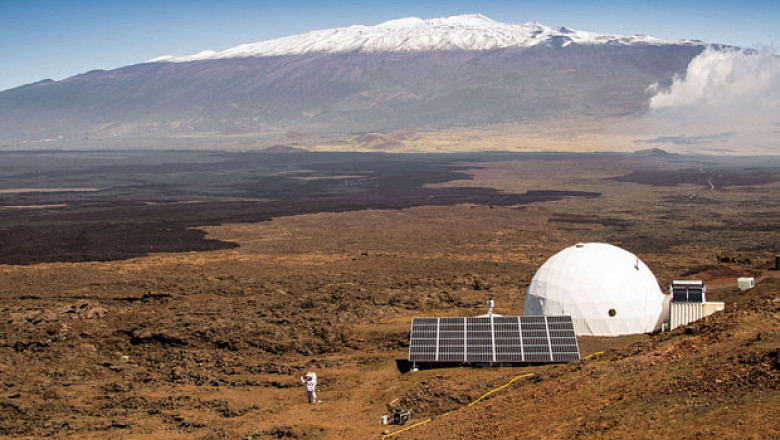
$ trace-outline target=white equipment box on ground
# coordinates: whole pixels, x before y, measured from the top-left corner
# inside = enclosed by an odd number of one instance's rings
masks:
[[[745,291],[755,287],[755,279],[752,277],[744,277],[742,278],[738,278],[737,281],[737,285],[740,291]]]

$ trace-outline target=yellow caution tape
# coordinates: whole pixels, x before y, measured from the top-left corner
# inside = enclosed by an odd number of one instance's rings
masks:
[[[464,406],[469,407],[484,399],[490,395],[507,387],[517,380],[526,377],[534,376],[534,373],[528,373],[514,377],[505,384],[486,393],[477,399]],[[425,420],[388,434],[382,436],[383,440],[405,431],[429,422],[433,419],[431,418]],[[604,351],[599,351],[586,356],[581,360],[585,360],[597,355],[604,353]],[[459,409],[455,409],[445,413],[440,417],[445,417]]]

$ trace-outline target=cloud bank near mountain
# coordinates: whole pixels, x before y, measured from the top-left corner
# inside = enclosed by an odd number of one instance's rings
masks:
[[[700,116],[723,113],[732,114],[738,113],[761,117],[776,115],[780,107],[780,57],[776,56],[773,49],[767,49],[757,52],[734,50],[726,51],[709,48],[690,62],[685,76],[676,78],[668,90],[658,92],[650,101],[650,108],[655,112],[673,111],[677,110]],[[651,86],[651,91],[658,91],[658,83]]]
[[[717,48],[709,47],[690,61],[685,73],[674,78],[669,86],[663,87],[661,81],[652,85],[646,90],[650,95],[649,110],[635,125],[636,134],[644,137],[634,141],[641,145],[648,143],[662,143],[676,152],[688,153],[735,154],[780,154],[780,132],[777,128],[780,121],[780,59],[772,47],[759,51]]]

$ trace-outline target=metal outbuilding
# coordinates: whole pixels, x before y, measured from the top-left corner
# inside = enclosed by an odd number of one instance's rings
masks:
[[[669,289],[672,296],[672,300],[669,310],[669,329],[672,330],[704,318],[725,309],[725,303],[721,302],[706,302],[706,286],[702,280],[674,280]]]

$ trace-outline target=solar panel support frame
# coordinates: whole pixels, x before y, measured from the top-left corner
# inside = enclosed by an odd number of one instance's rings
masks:
[[[492,352],[492,360],[495,364],[496,360],[496,353],[495,332],[495,325],[494,321],[493,316],[490,316],[491,338],[492,342],[491,346]]]
[[[550,359],[552,363],[554,359],[552,346],[550,336],[549,322],[546,315],[545,317],[544,315],[545,328],[547,343],[549,351]]]
[[[523,343],[522,332],[522,321],[520,316],[518,316],[517,319],[518,327],[519,341],[522,361],[525,362],[525,352]]]
[[[440,320],[437,319],[436,324],[436,348],[435,359],[437,363],[439,360],[439,351],[440,331]]]

